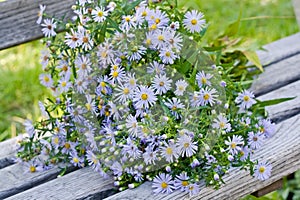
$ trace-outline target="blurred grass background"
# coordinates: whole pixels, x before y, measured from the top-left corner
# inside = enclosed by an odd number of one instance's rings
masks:
[[[23,45],[0,51],[0,141],[15,136],[23,130],[22,124],[25,119],[37,120],[39,117],[38,100],[42,101],[50,92],[40,85],[38,77],[41,72],[40,57],[40,50],[43,48],[38,40]],[[198,9],[204,13],[209,25],[207,32],[204,38],[204,42],[207,43],[221,34],[230,23],[236,20],[241,12],[242,20],[238,36],[254,39],[258,44],[263,45],[295,33],[299,31],[293,9],[291,0],[212,0],[208,1],[192,0],[178,0],[181,6],[191,7],[194,9]],[[260,199],[262,200],[273,199],[282,199],[291,186],[287,186],[284,190],[272,193]],[[257,199],[249,196],[245,199]],[[286,185],[290,184],[287,181]]]

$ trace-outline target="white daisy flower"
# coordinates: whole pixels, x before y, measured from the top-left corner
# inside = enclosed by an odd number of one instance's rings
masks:
[[[198,83],[198,85],[200,88],[204,85],[206,85],[211,86],[211,82],[209,80],[214,76],[210,74],[205,74],[205,72],[203,71],[199,72],[196,75],[196,79]]]
[[[192,138],[190,136],[184,135],[180,137],[177,142],[177,146],[179,150],[182,157],[187,156],[185,157],[190,157],[195,154],[198,149],[197,143],[196,142],[192,142]]]
[[[44,23],[40,25],[43,27],[42,30],[43,34],[47,37],[51,37],[56,35],[55,29],[56,27],[56,22],[54,22],[54,19],[44,19]]]
[[[167,27],[169,22],[169,19],[166,13],[158,9],[154,10],[156,11],[150,13],[150,16],[146,17],[146,18],[148,21],[149,26],[152,27],[152,25],[155,25],[156,28],[160,28]]]
[[[155,95],[156,94],[157,94],[161,95],[167,93],[167,91],[171,89],[171,86],[172,80],[168,79],[166,75],[165,74],[161,75],[160,74],[155,76],[153,82],[152,80],[152,85],[153,87],[156,91]]]
[[[116,7],[117,6],[115,2],[109,2],[109,3],[107,7],[109,12],[112,12]]]
[[[263,181],[264,180],[268,179],[271,175],[272,168],[271,164],[270,164],[267,162],[259,162],[258,164],[254,166],[254,177],[258,178],[258,179]]]
[[[77,72],[78,76],[83,77],[85,77],[89,75],[92,70],[91,65],[90,59],[86,56],[82,55],[82,56],[77,57],[75,61],[75,65],[78,69]]]
[[[153,74],[151,73],[160,74],[165,74],[165,65],[161,64],[156,61],[154,61],[154,62],[150,64],[151,65],[147,67],[147,73]]]
[[[67,32],[66,33],[65,40],[66,38],[65,43],[72,49],[73,49],[81,45],[82,41],[79,40],[79,36],[78,32],[77,32],[72,29],[71,30],[71,34]]]
[[[105,21],[107,15],[108,15],[107,11],[106,10],[105,12],[103,7],[96,7],[96,9],[92,10],[92,17],[95,22],[101,22]]]
[[[40,24],[42,20],[43,14],[44,10],[45,12],[46,6],[47,5],[43,5],[41,4],[39,5],[40,9],[38,13],[38,18],[36,22],[38,24]]]
[[[42,74],[39,76],[40,82],[40,83],[46,87],[50,88],[53,87],[53,80],[50,74]]]
[[[188,85],[188,84],[185,80],[181,79],[179,80],[177,80],[175,84],[176,86],[176,90],[174,92],[176,96],[182,96],[186,90],[186,89]]]
[[[179,29],[180,25],[178,21],[174,22],[171,22],[171,24],[169,26],[170,29],[175,31]]]
[[[128,156],[133,158],[135,159],[140,158],[141,154],[142,153],[130,138],[127,138],[127,142],[126,145],[123,145],[122,153],[125,155],[129,155]]]
[[[115,52],[114,52],[112,44],[108,41],[107,40],[98,46],[98,49],[97,54],[99,61],[99,62],[103,68],[107,68],[109,65],[113,64],[113,63],[115,59]]]
[[[122,22],[121,29],[127,30],[127,31],[131,29],[129,28],[135,28],[136,26],[136,21],[134,16],[126,15],[127,16],[122,16]]]
[[[139,61],[146,52],[147,49],[143,46],[139,45],[141,46],[134,46],[132,47],[130,52],[128,52],[127,56],[129,61]]]
[[[206,21],[207,20],[203,19],[204,17],[203,13],[199,12],[195,10],[191,10],[193,11],[189,11],[185,14],[183,22],[184,26],[192,33],[197,32],[199,33],[205,27]]]
[[[178,159],[179,155],[179,151],[176,146],[176,145],[171,142],[168,145],[165,141],[164,143],[164,147],[163,145],[160,149],[161,155],[165,158],[167,162],[172,163]],[[172,159],[174,158],[175,160]]]
[[[115,90],[116,90],[116,101],[121,102],[119,103],[125,104],[128,100],[132,98],[133,94],[133,89],[128,86],[129,85],[124,85],[120,84]]]
[[[176,33],[176,31],[170,31],[168,35],[168,42],[170,46],[171,44],[171,48],[175,48],[178,51],[180,51],[182,47],[182,42],[183,40],[181,35]]]
[[[173,183],[175,182],[172,180],[172,176],[168,174],[160,173],[160,174],[156,176],[153,180],[152,186],[154,193],[165,193],[169,194],[173,192],[174,188]]]
[[[41,58],[40,56],[42,68],[44,71],[47,66],[48,65],[50,56],[51,56],[49,50],[42,50],[41,53]]]
[[[166,47],[166,42],[169,37],[168,36],[168,31],[165,29],[161,30],[157,30],[154,32],[153,45],[156,47],[154,48],[160,49],[164,47],[165,45]]]
[[[197,195],[200,191],[200,188],[198,184],[194,183],[192,184],[190,184],[187,191],[189,192],[190,197],[193,196]]]
[[[134,89],[136,88],[137,84],[137,79],[135,78],[135,74],[133,73],[127,73],[125,77],[124,78],[126,86],[127,84],[129,88]]]
[[[173,64],[176,58],[178,58],[178,56],[169,48],[163,48],[160,52],[159,56],[160,56],[161,59],[164,64]]]
[[[231,131],[231,125],[228,121],[227,118],[220,114],[216,117],[218,118],[213,120],[214,123],[212,125],[213,128],[222,129],[220,130],[225,130],[227,132]]]
[[[239,136],[233,135],[232,140],[229,136],[228,138],[229,139],[225,141],[225,144],[229,146],[227,150],[229,150],[229,152],[233,155],[235,155],[239,153],[242,149],[242,147],[240,146],[244,145],[244,142],[242,137],[238,135]]]
[[[155,161],[158,160],[157,155],[158,154],[157,151],[153,151],[153,148],[151,146],[147,146],[144,153],[143,154],[144,161],[146,164],[146,165],[150,164],[155,165]]]
[[[155,49],[154,41],[155,39],[155,32],[153,31],[149,31],[151,32],[146,32],[146,38],[144,42],[146,46],[150,48],[151,49]]]
[[[149,107],[154,105],[157,99],[157,98],[152,88],[150,87],[144,86],[141,86],[137,87],[135,92],[133,100],[135,103],[135,107],[139,109],[143,108],[148,109]]]
[[[86,29],[81,29],[78,34],[79,40],[81,44],[83,49],[86,51],[91,50],[94,45],[94,43],[90,36],[90,34],[86,33],[88,32],[84,30]]]
[[[185,107],[184,104],[181,103],[180,99],[173,97],[172,96],[172,100],[168,99],[166,103],[165,101],[165,105],[171,110],[172,115],[174,115],[176,119],[178,119],[182,116],[179,113],[179,111]]]
[[[135,117],[130,114],[126,119],[126,123],[125,125],[128,130],[129,133],[135,137],[137,137],[139,128],[138,123],[136,117]]]
[[[214,88],[210,89],[206,88],[204,89],[202,88],[200,92],[199,104],[202,106],[206,106],[208,103],[210,106],[214,106],[212,105],[214,104],[216,99],[214,98],[218,97],[217,92]]]
[[[116,70],[115,71],[112,67],[111,70],[110,74],[111,82],[116,84],[117,83],[122,84],[120,83],[124,80],[125,74],[125,73],[124,69],[120,67],[121,68],[119,68]]]
[[[61,69],[61,72],[59,74],[60,76],[64,76],[68,73],[70,73],[71,68],[68,63],[68,61],[64,60],[59,60],[59,64],[58,64],[57,68]]]
[[[186,191],[189,187],[189,181],[188,183],[189,177],[186,172],[181,172],[180,175],[176,175],[176,177],[174,181],[174,185],[176,190],[179,190],[180,188],[181,193],[182,192]]]
[[[236,103],[240,105],[238,106],[242,109],[249,109],[252,105],[256,103],[256,101],[254,99],[254,94],[251,92],[247,90],[242,91],[244,92],[238,94],[238,96],[235,100]]]
[[[248,133],[248,144],[250,145],[251,149],[258,149],[263,145],[264,141],[264,135],[258,132],[259,133],[255,133],[251,131],[251,132]]]
[[[60,79],[59,82],[59,89],[60,93],[67,92],[72,86],[72,82],[70,80],[70,74],[66,74],[66,76]]]
[[[75,87],[76,91],[80,93],[80,94],[84,94],[88,88],[89,84],[89,82],[85,79],[80,78],[78,77],[75,81]]]

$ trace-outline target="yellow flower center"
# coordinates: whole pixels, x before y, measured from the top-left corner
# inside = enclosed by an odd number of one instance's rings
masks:
[[[225,127],[225,123],[224,122],[220,122],[220,126],[219,124],[220,128],[224,129],[223,128]]]
[[[150,30],[156,30],[157,29],[157,25],[156,24],[152,24],[154,25],[151,25]]]
[[[114,78],[118,77],[118,72],[116,71],[115,70],[112,74],[112,75]]]
[[[197,24],[197,20],[196,19],[192,19],[191,22],[192,25],[196,25]]]
[[[145,11],[143,11],[142,14],[143,17],[147,16],[147,12]]]
[[[237,143],[231,143],[231,148],[234,149],[235,149],[237,145],[235,144]]]
[[[204,100],[208,100],[210,97],[210,95],[208,94],[206,94],[203,96]]]
[[[184,89],[184,87],[183,86],[179,86],[178,89],[178,90],[183,91]]]
[[[57,144],[59,143],[59,138],[57,137],[55,137],[53,141],[56,145]]]
[[[130,17],[125,17],[125,21],[128,22],[130,22]]]
[[[207,79],[203,77],[201,80],[202,84],[206,84],[207,83]]]
[[[68,149],[72,146],[67,142],[64,144],[64,146],[67,150]]]
[[[161,20],[158,18],[155,20],[156,25],[157,24],[159,24]]]
[[[165,189],[169,186],[168,185],[166,182],[162,182],[161,185],[162,188]]]
[[[147,100],[148,99],[148,95],[144,93],[141,95],[141,99],[143,100]]]
[[[89,40],[88,37],[84,36],[82,40],[83,40],[84,43],[88,43]]]
[[[102,52],[101,55],[102,58],[106,58],[107,56],[107,52]]]
[[[113,65],[112,67],[114,71],[118,69],[118,66],[117,65]]]
[[[260,127],[259,130],[260,132],[264,133],[265,131],[264,127]]]
[[[123,93],[126,95],[130,93],[128,92],[130,92],[128,88],[124,88]]]
[[[176,110],[178,108],[174,105],[172,108],[172,110]]]
[[[243,101],[247,101],[246,102],[250,100],[250,97],[246,95],[245,95],[243,99],[245,100]]]
[[[160,86],[164,86],[164,82],[160,82],[159,85]]]
[[[187,148],[191,145],[189,143],[184,143],[184,148]]]
[[[102,12],[104,11],[99,11],[97,15],[100,17],[102,17],[104,13]]]
[[[49,82],[50,80],[48,76],[44,76],[44,80],[45,82]]]
[[[106,83],[102,81],[100,84],[101,87],[105,87],[106,85]]]
[[[159,35],[158,38],[158,40],[163,41],[164,40],[164,36],[163,35]]]
[[[147,45],[151,45],[151,39],[147,39],[146,42]]]
[[[168,147],[167,149],[166,147],[166,154],[171,155],[173,154],[173,152],[172,148]]]
[[[88,103],[86,104],[85,105],[88,111],[92,110],[91,109],[91,104]]]
[[[68,66],[66,65],[65,64],[62,68],[62,69],[65,73],[68,69]]]
[[[82,70],[83,69],[86,69],[87,67],[87,65],[85,63],[81,65]]]
[[[261,166],[259,169],[259,173],[264,173],[265,171],[265,167]]]
[[[188,181],[182,181],[182,186],[184,186],[184,187],[188,185]]]
[[[29,171],[30,169],[31,174],[32,173],[36,171],[36,167],[34,166],[30,166]]]
[[[130,79],[129,81],[130,85],[134,86],[135,84],[135,80],[134,79]]]
[[[66,81],[63,81],[61,84],[62,87],[66,87],[67,84]]]
[[[73,162],[78,163],[79,161],[80,160],[76,157],[74,157],[73,160]]]
[[[109,116],[110,114],[109,110],[108,112],[107,110],[105,113],[105,116]]]
[[[171,55],[171,53],[170,52],[166,52],[165,55],[165,56],[170,57]]]

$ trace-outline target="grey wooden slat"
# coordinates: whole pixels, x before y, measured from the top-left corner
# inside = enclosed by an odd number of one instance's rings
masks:
[[[295,99],[278,104],[270,106],[269,106],[265,109],[269,112],[270,117],[276,121],[280,121],[296,114],[300,113],[300,72],[299,74],[299,80],[295,82],[278,89],[259,97],[258,99],[262,101],[274,99],[292,97],[296,97]],[[299,70],[297,71],[300,71],[300,67]]]
[[[0,50],[36,39],[40,38],[43,36],[40,25],[36,24],[37,16],[39,9],[39,4],[43,4],[47,6],[46,11],[47,14],[52,15],[59,17],[66,15],[66,18],[70,19],[70,16],[74,15],[71,9],[71,5],[74,4],[75,0],[49,0],[45,1],[37,0],[8,0],[10,1],[0,2]]]
[[[256,152],[255,157],[261,160],[268,160],[273,165],[273,169],[271,178],[265,181],[259,181],[250,176],[248,172],[235,169],[226,174],[223,180],[227,183],[218,190],[215,190],[209,187],[203,187],[198,196],[196,196],[191,199],[208,199],[225,200],[229,199],[231,200],[238,199],[246,195],[254,192],[275,182],[283,177],[288,175],[300,169],[300,156],[299,152],[300,140],[299,128],[300,124],[300,115],[297,115],[277,125],[277,134],[268,141],[268,145],[263,146],[260,150]],[[176,192],[170,196],[161,194],[157,195],[153,195],[151,188],[151,183],[147,182],[135,189],[122,192],[106,198],[108,200],[115,200],[119,199],[126,200],[140,200],[145,199],[149,200],[176,199],[188,199],[188,195],[185,195],[180,192]]]
[[[47,171],[42,172],[30,173],[24,173],[24,171],[23,167],[19,164],[15,164],[4,168],[0,170],[0,199],[6,198],[7,197],[18,193],[48,181],[53,179],[56,178],[60,171],[61,170],[57,168],[53,168]],[[69,170],[70,171],[75,169],[72,166]]]
[[[24,200],[41,199],[41,200],[48,199],[54,200],[69,199],[102,199],[110,195],[114,194],[117,190],[114,188],[112,179],[105,179],[88,167],[86,167],[58,178],[36,187],[25,191],[16,195],[9,197],[8,200],[16,200],[20,199]]]
[[[261,50],[257,51],[257,53],[259,57],[261,62],[264,66],[272,64],[284,59],[285,59],[294,55],[300,53],[300,46],[298,42],[296,41],[300,41],[300,33],[296,33],[296,34],[286,37],[271,43],[264,46],[263,45],[264,50]]]
[[[257,96],[261,95],[281,87],[295,81],[300,80],[300,54],[298,54],[273,64],[268,67],[265,68],[265,72],[259,75],[259,76],[253,83],[250,90],[254,91]],[[293,41],[296,43],[300,41],[300,37],[297,41]]]
[[[10,139],[0,143],[0,169],[12,164],[13,164],[13,158],[15,154],[18,147],[17,142],[17,138],[13,138],[11,139]]]

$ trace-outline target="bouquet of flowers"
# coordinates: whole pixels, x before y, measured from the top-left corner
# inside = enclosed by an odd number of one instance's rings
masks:
[[[153,193],[170,193],[176,189],[195,195],[200,191],[199,185],[202,181],[217,188],[223,183],[222,177],[231,166],[249,169],[250,173],[259,179],[264,180],[270,176],[272,167],[267,161],[252,160],[253,152],[261,147],[267,138],[271,137],[275,130],[275,126],[265,115],[259,101],[255,100],[254,94],[242,87],[247,80],[235,71],[240,63],[235,58],[217,53],[211,48],[203,48],[201,40],[208,26],[202,12],[195,10],[185,10],[178,8],[177,1],[147,2],[138,0],[130,1],[117,0],[113,2],[106,1],[78,0],[72,8],[76,16],[66,24],[63,20],[50,18],[42,12],[47,8],[42,5],[37,23],[41,24],[47,50],[42,53],[42,65],[44,73],[40,75],[40,83],[52,90],[54,96],[39,104],[43,117],[40,122],[33,123],[28,120],[25,125],[28,136],[23,139],[18,155],[30,172],[48,169],[60,163],[67,163],[79,167],[90,166],[104,177],[115,176],[115,184],[121,190],[135,187],[148,180],[153,182]],[[65,33],[57,34],[57,29],[65,29]]]

